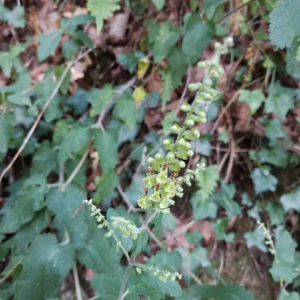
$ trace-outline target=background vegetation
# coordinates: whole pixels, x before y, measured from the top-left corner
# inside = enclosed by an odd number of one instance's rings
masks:
[[[29,1],[0,2],[0,182],[0,300],[102,299],[117,300],[126,262],[114,242],[106,238],[82,203],[83,199],[92,198],[107,217],[122,216],[140,226],[145,215],[136,205],[144,186],[142,179],[147,171],[147,158],[164,152],[163,141],[171,132],[171,123],[183,121],[180,105],[183,101],[190,102],[195,95],[187,90],[188,83],[202,81],[204,73],[195,66],[197,62],[211,59],[214,54],[214,43],[232,35],[235,46],[221,60],[225,73],[217,85],[221,95],[217,101],[204,104],[208,123],[197,125],[202,137],[192,144],[195,155],[187,161],[187,167],[193,170],[198,162],[207,164],[191,187],[186,188],[182,198],[177,198],[170,214],[159,215],[148,227],[149,240],[144,249],[138,249],[130,237],[122,240],[128,251],[137,251],[137,262],[184,274],[179,281],[162,283],[135,269],[131,275],[123,299],[188,299],[299,300],[299,256],[300,167],[300,107],[299,103],[300,55],[299,41],[300,5],[299,0],[202,0],[149,0]],[[257,220],[265,224],[258,227]]]

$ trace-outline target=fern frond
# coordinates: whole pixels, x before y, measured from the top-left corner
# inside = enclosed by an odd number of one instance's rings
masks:
[[[209,198],[214,192],[217,186],[219,178],[219,174],[217,169],[217,165],[213,165],[211,166],[204,168],[206,169],[201,170],[196,174],[196,178],[197,184],[200,189],[200,193],[203,201]]]
[[[165,110],[165,107],[166,105],[171,99],[172,92],[174,88],[173,83],[171,72],[170,70],[166,70],[168,71],[161,72],[162,80],[162,89],[163,91],[161,95],[162,103],[162,109]]]

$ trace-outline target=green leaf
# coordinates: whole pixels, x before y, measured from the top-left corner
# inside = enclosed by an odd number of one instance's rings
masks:
[[[71,73],[72,72],[68,71],[61,84],[59,89],[62,94],[67,94],[69,88],[71,77]],[[55,69],[55,74],[57,81],[59,81],[61,77],[65,70],[65,67],[63,66],[56,66]]]
[[[47,206],[50,211],[55,214],[55,218],[66,227],[70,236],[70,239],[76,250],[85,247],[85,243],[89,235],[88,219],[90,218],[87,207],[84,208],[77,212],[86,197],[86,193],[82,189],[78,188],[75,184],[70,184],[64,192],[54,189],[50,191],[47,197]]]
[[[5,233],[11,233],[16,231],[24,224],[28,222],[33,219],[35,212],[43,208],[45,204],[44,197],[47,190],[46,179],[42,174],[36,173],[27,179],[20,190],[10,196],[6,204],[1,210],[6,212],[1,222],[0,232]]]
[[[161,23],[158,31],[158,35],[156,36],[154,45],[153,50],[154,62],[157,63],[166,58],[175,44],[176,44],[180,36],[180,34],[178,30],[170,21],[166,21],[166,22]]]
[[[209,12],[208,11],[215,8],[219,5],[226,2],[228,0],[204,0],[204,2],[202,6],[202,8],[205,12]]]
[[[25,95],[18,93],[14,93],[16,94],[12,94],[7,97],[7,100],[12,103],[18,105],[22,105],[31,106],[31,99],[26,95]]]
[[[31,243],[39,236],[40,232],[48,226],[48,222],[47,217],[45,213],[45,210],[41,210],[43,211],[38,212],[35,217],[31,222],[26,224],[19,229],[17,233],[13,238],[13,242],[14,254],[17,255],[23,254],[30,243]]]
[[[66,161],[70,156],[71,155],[85,151],[91,138],[91,133],[90,129],[83,127],[79,125],[75,125],[65,137],[64,137],[59,150],[58,157],[59,163],[62,163]]]
[[[262,166],[262,167],[254,169],[254,170],[250,177],[251,177],[254,183],[255,194],[257,195],[263,192],[268,191],[275,191],[278,182],[277,178],[273,176],[270,172],[270,167],[266,166]]]
[[[214,36],[215,31],[214,26],[210,23],[203,23],[199,15],[195,13],[189,19],[186,26],[186,32],[183,39],[183,52],[187,55],[187,59],[190,65],[193,65],[200,57],[204,49]]]
[[[218,137],[218,141],[225,143],[223,144],[227,144],[229,143],[229,139],[228,132],[226,129],[223,129],[220,133]]]
[[[214,202],[208,199],[203,199],[201,193],[197,192],[193,196],[191,200],[192,208],[193,206],[193,215],[195,220],[202,220],[208,218],[215,218],[216,216],[218,207],[217,206]]]
[[[96,18],[97,31],[99,32],[102,30],[104,21],[110,17],[112,17],[114,12],[115,11],[120,9],[120,5],[119,4],[120,0],[88,0],[87,3],[87,7],[92,16]]]
[[[169,57],[169,64],[171,68],[171,76],[173,80],[173,84],[174,88],[182,85],[182,78],[185,74],[188,66],[188,64],[185,53],[183,52],[182,47],[174,47],[171,51]]]
[[[61,21],[61,28],[71,33],[75,31],[78,25],[83,25],[94,21],[94,19],[91,15],[87,14],[82,14],[69,18],[63,18]]]
[[[203,235],[202,234],[199,230],[200,229],[197,229],[193,231],[188,233],[185,235],[187,240],[189,244],[192,244],[199,245],[200,241],[203,239]]]
[[[278,260],[284,262],[294,262],[295,260],[295,249],[297,245],[295,241],[293,239],[290,233],[286,231],[282,231],[279,235],[276,241],[275,246],[276,253],[277,257]]]
[[[33,157],[32,164],[33,162],[32,168],[32,172],[42,173],[46,176],[48,175],[56,168],[57,164],[57,153],[53,148],[53,147],[49,141],[44,141],[38,148]]]
[[[216,234],[218,240],[224,240],[229,243],[233,243],[234,242],[235,234],[233,233],[226,233],[226,229],[228,224],[228,219],[226,218],[220,218],[210,224]]]
[[[179,120],[176,116],[176,111],[174,110],[172,110],[166,114],[163,119],[162,126],[163,124],[163,131],[166,136],[168,136],[171,132],[171,128],[174,123],[174,122],[178,122]]]
[[[218,167],[217,165],[213,165],[209,166],[204,168],[206,169],[201,170],[196,174],[196,178],[197,184],[200,189],[200,191],[201,199],[204,200],[208,199],[213,193],[215,190],[217,186],[219,178]]]
[[[265,244],[265,237],[263,232],[261,228],[259,227],[258,227],[252,232],[247,232],[244,236],[244,237],[246,240],[247,246],[249,249],[254,246],[255,246],[264,252],[267,252],[267,248]]]
[[[299,25],[300,21],[300,4],[298,0],[280,0],[276,9],[270,13],[270,26],[269,30],[270,34],[270,39],[272,44],[281,49],[286,47],[290,47],[295,36],[300,33]]]
[[[162,224],[163,228],[165,228],[170,231],[173,231],[175,227],[177,222],[177,218],[171,213],[167,213],[169,214],[163,214],[162,220]]]
[[[128,70],[132,74],[137,65],[138,61],[144,57],[145,56],[143,52],[139,51],[136,51],[132,53],[119,53],[117,57],[117,62],[124,65]]]
[[[7,10],[4,12],[4,16],[5,20],[6,21],[12,24],[14,28],[24,28],[25,26],[25,11],[23,6],[22,6],[16,5],[13,10]]]
[[[299,55],[299,40],[298,36],[296,37],[295,37],[293,42],[291,46],[287,50],[287,60],[286,69],[288,73],[289,74],[294,77],[296,77],[299,81],[300,77],[300,72]]]
[[[271,224],[272,225],[280,224],[284,222],[284,212],[280,204],[274,201],[270,202],[269,202],[267,206],[266,211],[269,213]]]
[[[118,272],[120,268],[120,257],[115,250],[109,243],[109,239],[104,236],[104,230],[98,230],[92,235],[91,235],[86,246],[81,249],[79,253],[79,259],[80,263],[98,273],[104,273],[108,276],[110,274],[114,274]]]
[[[75,40],[71,39],[65,41],[62,46],[62,53],[66,60],[71,60],[78,51],[79,50],[79,46],[77,42]]]
[[[295,292],[290,293],[285,290],[283,290],[280,295],[280,296],[279,300],[300,300],[299,294]]]
[[[265,97],[261,90],[247,91],[249,90],[241,90],[240,92],[239,101],[242,102],[246,102],[248,105],[250,109],[252,115],[254,115],[258,109],[262,104],[265,100]]]
[[[279,142],[275,144],[275,147],[271,148],[263,148],[259,151],[257,153],[258,158],[261,164],[262,163],[268,163],[278,167],[284,168],[287,166],[289,157],[289,153],[284,149],[282,145]]]
[[[104,174],[100,177],[96,177],[95,179],[97,186],[97,190],[94,197],[94,203],[98,203],[105,198],[110,195],[119,183],[120,179],[119,175],[113,172],[111,172],[107,174]]]
[[[286,138],[287,136],[286,132],[283,129],[281,120],[278,118],[272,118],[263,121],[263,125],[265,126],[265,133],[268,138],[273,141],[279,138]]]
[[[291,192],[292,193],[282,195],[280,199],[280,201],[283,206],[285,212],[287,212],[291,210],[300,211],[300,186],[296,188]]]
[[[117,99],[115,110],[120,119],[122,119],[125,123],[131,129],[133,129],[137,122],[137,113],[134,99],[130,96],[122,96]]]
[[[152,288],[164,294],[169,295],[173,297],[178,297],[182,294],[182,290],[178,282],[176,281],[170,281],[166,283],[165,283],[161,281],[150,273],[148,272],[143,272],[141,276],[142,281]]]
[[[115,94],[115,93],[110,84],[105,84],[103,88],[99,91],[96,90],[93,94],[93,98],[92,107],[90,111],[90,116],[92,117],[100,114],[100,113],[107,103],[111,100],[112,100]]]
[[[153,3],[157,10],[160,10],[158,11],[162,10],[165,4],[165,0],[152,0]]]
[[[81,44],[88,48],[92,49],[93,47],[93,42],[87,34],[87,33],[81,30],[79,30],[72,34],[72,37],[76,40],[81,42]]]
[[[25,300],[23,299],[38,300],[56,297],[61,282],[72,267],[74,263],[74,251],[70,245],[59,245],[54,235],[50,234],[46,234],[38,237],[34,242],[27,253],[23,260],[23,270],[20,278],[18,281],[16,292],[14,299],[17,300]]]
[[[39,35],[38,38],[39,45],[37,51],[37,55],[39,63],[40,62],[44,60],[50,56],[52,52],[56,49],[59,43],[63,33],[62,29],[59,29],[59,30],[49,33]]]
[[[295,263],[285,262],[275,262],[272,267],[269,271],[272,275],[273,279],[276,281],[280,281],[281,279],[287,282],[291,281],[298,276],[298,271],[296,270],[297,266]]]
[[[0,114],[0,142],[1,140],[0,147],[0,164],[1,162],[5,156],[9,147],[9,142],[11,134],[12,129],[12,125],[10,124],[10,120],[12,116],[12,114]]]
[[[147,244],[148,240],[148,235],[146,231],[144,230],[140,232],[138,238],[135,240],[133,240],[134,250],[133,248],[132,256],[135,257],[140,253]]]
[[[0,66],[4,73],[6,77],[10,77],[11,69],[12,69],[13,61],[11,57],[9,52],[0,52]]]
[[[117,163],[118,157],[118,146],[117,142],[118,138],[118,134],[116,130],[113,128],[109,128],[104,131],[100,129],[96,130],[94,134],[95,140],[94,144],[95,148],[98,152],[102,171],[104,174],[113,171]]]
[[[182,262],[182,258],[180,254],[176,251],[161,250],[155,253],[155,255],[151,257],[150,261],[146,264],[151,265],[159,266],[157,267],[162,269],[167,270],[171,272],[176,272],[180,269]]]
[[[282,87],[279,83],[276,82],[275,84],[271,84],[269,87],[269,94],[266,100],[265,107],[266,114],[267,113],[274,113],[278,115],[281,119],[284,118],[289,110],[294,107],[293,101],[294,93],[295,93],[293,89],[287,88]]]
[[[162,77],[162,89],[163,91],[161,95],[162,104],[162,108],[164,112],[167,103],[171,100],[171,96],[174,88],[173,83],[173,81],[170,69],[165,70],[160,72]]]
[[[193,286],[190,290],[191,293],[195,295],[203,297],[208,299],[221,300],[256,300],[251,291],[246,290],[244,287],[236,285],[231,284],[227,284],[222,286],[208,285],[204,285],[198,286],[200,285]]]

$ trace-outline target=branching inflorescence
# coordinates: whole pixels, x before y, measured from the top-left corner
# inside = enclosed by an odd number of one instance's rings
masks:
[[[92,200],[84,200],[89,205],[91,212],[91,216],[95,216],[100,228],[107,227],[109,231],[106,233],[106,237],[114,237],[118,245],[124,253],[128,260],[130,271],[132,266],[136,266],[139,271],[142,269],[149,272],[163,282],[170,280],[174,280],[182,277],[178,272],[174,273],[156,268],[136,263],[129,255],[118,239],[115,233],[116,231],[120,232],[124,238],[130,237],[135,241],[141,233],[158,213],[169,213],[169,207],[176,202],[172,199],[176,196],[183,197],[183,191],[182,184],[184,183],[190,186],[191,182],[204,167],[204,164],[197,164],[196,170],[186,170],[186,174],[180,177],[179,172],[186,167],[185,161],[194,155],[191,142],[197,140],[200,136],[199,130],[193,126],[206,122],[206,113],[203,104],[208,101],[212,101],[217,99],[219,95],[219,91],[215,88],[216,82],[223,74],[224,70],[220,63],[220,56],[228,53],[228,49],[233,46],[233,39],[229,37],[225,39],[223,45],[219,42],[215,43],[215,55],[211,61],[202,61],[197,64],[198,68],[206,70],[206,75],[202,83],[192,83],[188,85],[189,90],[196,93],[195,97],[192,104],[184,103],[181,106],[181,111],[187,114],[186,118],[182,126],[176,123],[171,128],[172,132],[176,137],[175,142],[170,138],[163,140],[164,147],[167,151],[166,156],[159,153],[154,156],[147,159],[148,164],[149,162],[148,172],[143,180],[145,185],[144,192],[141,197],[137,202],[140,208],[149,210],[146,218],[143,224],[140,228],[136,227],[134,223],[121,217],[112,217],[109,223],[101,213],[100,209],[95,207],[92,203]],[[127,271],[121,287],[119,299],[121,299],[128,277]]]

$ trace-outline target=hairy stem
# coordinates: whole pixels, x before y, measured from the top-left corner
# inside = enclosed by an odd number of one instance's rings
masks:
[[[119,294],[118,299],[118,300],[122,300],[127,281],[129,277],[129,275],[132,269],[133,265],[132,263],[129,263],[127,267],[126,272],[123,278]]]

